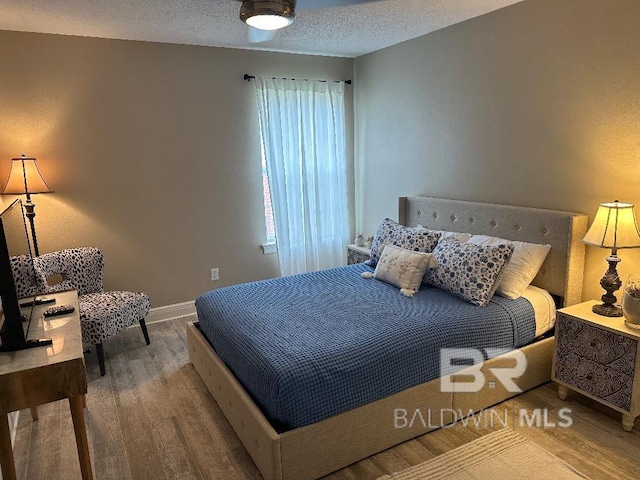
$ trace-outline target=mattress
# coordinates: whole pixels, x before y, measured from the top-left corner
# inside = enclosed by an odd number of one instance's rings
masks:
[[[476,307],[436,288],[424,287],[412,298],[405,297],[395,287],[376,280],[362,278],[360,274],[370,268],[361,264],[222,288],[202,295],[195,301],[200,327],[218,354],[278,431],[284,431],[317,422],[334,415],[439,377],[440,348],[516,348],[531,342],[536,334],[535,314],[531,303],[524,298],[513,300],[495,296],[486,307]]]
[[[541,336],[553,328],[555,324],[557,309],[553,298],[548,291],[541,288],[529,285],[522,296],[531,303],[534,310],[536,328],[535,333],[536,338]]]

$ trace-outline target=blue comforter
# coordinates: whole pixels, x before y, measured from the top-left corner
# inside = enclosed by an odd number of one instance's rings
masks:
[[[202,295],[195,302],[201,328],[220,357],[235,375],[275,427],[281,431],[306,425],[439,377],[439,352],[441,348],[515,348],[531,342],[535,334],[535,320],[532,306],[526,299],[510,300],[496,295],[486,307],[476,307],[436,288],[425,286],[412,298],[404,297],[397,288],[376,280],[361,278],[361,272],[372,269],[362,264],[222,288]]]

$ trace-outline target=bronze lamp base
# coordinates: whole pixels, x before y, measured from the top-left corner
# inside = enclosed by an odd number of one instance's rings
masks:
[[[592,307],[592,311],[597,314],[602,316],[613,317],[621,317],[623,314],[621,307],[614,305],[601,304],[597,304]]]
[[[619,317],[623,315],[621,307],[614,304],[618,301],[614,293],[621,287],[622,283],[617,272],[617,265],[621,260],[616,253],[611,253],[613,254],[606,259],[609,265],[609,267],[602,279],[601,278],[600,284],[606,292],[601,298],[604,304],[595,305],[591,308],[593,312],[600,315],[610,317]]]

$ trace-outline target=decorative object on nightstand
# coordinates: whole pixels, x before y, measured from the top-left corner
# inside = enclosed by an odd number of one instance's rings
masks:
[[[348,265],[357,264],[369,260],[371,251],[371,249],[363,246],[358,246],[355,244],[348,244],[347,247],[347,261]]]
[[[598,301],[589,301],[559,310],[556,325],[556,341],[552,372],[552,379],[559,384],[558,394],[561,399],[566,399],[569,388],[616,410],[622,414],[622,426],[625,431],[631,431],[635,419],[640,413],[640,354],[638,350],[640,343],[640,331],[628,328],[622,318],[605,318],[593,312],[593,307]]]
[[[365,247],[369,249],[371,249],[373,242],[374,237],[373,236],[369,236],[366,241],[365,243]]]
[[[611,255],[606,258],[609,268],[599,283],[607,293],[601,297],[603,303],[594,305],[592,310],[597,314],[609,317],[617,317],[622,316],[622,310],[616,303],[617,299],[614,293],[621,287],[622,283],[617,272],[617,265],[621,260],[617,254],[617,249],[640,247],[640,234],[634,210],[633,204],[620,202],[616,200],[612,203],[605,203],[600,205],[593,222],[583,239],[585,243],[604,248],[611,248]]]
[[[364,245],[364,236],[362,233],[358,233],[355,237],[355,245],[359,247],[363,247]]]
[[[35,215],[35,205],[31,200],[31,194],[48,193],[53,192],[47,184],[39,170],[34,157],[27,157],[24,153],[18,158],[12,158],[9,176],[6,184],[1,193],[4,195],[19,195],[26,194],[26,201],[24,205],[26,212],[25,216],[29,219],[35,256],[39,256],[39,253],[34,221]]]
[[[625,319],[625,323],[628,327],[633,328],[640,329],[640,275],[635,274],[631,274],[628,279],[624,287],[622,301],[622,309]]]

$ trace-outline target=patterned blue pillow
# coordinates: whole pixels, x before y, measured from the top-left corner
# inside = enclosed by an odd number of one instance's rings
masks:
[[[467,243],[461,243],[454,238],[447,238],[440,241],[433,251],[433,257],[425,275],[427,283],[458,296],[474,305],[481,306],[487,305],[494,293],[513,252],[513,244],[507,244],[488,246],[483,246]]]
[[[379,225],[372,244],[370,258],[365,264],[375,267],[380,259],[384,246],[389,244],[412,251],[428,253],[432,252],[439,240],[440,234],[424,228],[403,226],[386,217]]]

